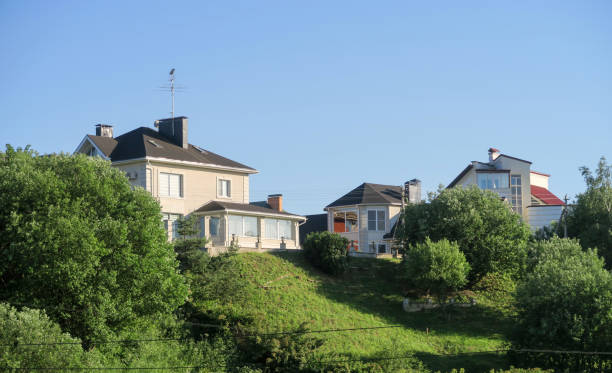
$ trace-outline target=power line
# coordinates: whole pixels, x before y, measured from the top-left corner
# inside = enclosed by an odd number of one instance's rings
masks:
[[[281,335],[292,335],[309,334],[322,333],[341,332],[397,328],[404,327],[401,325],[391,325],[389,326],[377,326],[371,327],[349,328],[326,329],[318,330],[289,331],[283,332],[259,333],[253,333],[245,334],[235,333],[235,336],[240,337],[274,336]],[[192,339],[190,338],[152,338],[150,339],[133,339],[104,341],[95,341],[91,342],[92,345],[113,344],[123,344],[143,342],[158,342],[187,341]],[[45,343],[24,343],[0,344],[0,347],[42,346],[69,345],[80,345],[82,342],[49,342]],[[190,323],[188,324],[207,326],[211,327],[222,328],[222,326],[211,324],[206,324]]]

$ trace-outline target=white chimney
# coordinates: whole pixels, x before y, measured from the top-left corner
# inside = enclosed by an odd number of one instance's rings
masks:
[[[494,148],[489,148],[488,150],[489,158],[489,162],[493,162],[495,160],[500,156],[500,152],[498,149]]]

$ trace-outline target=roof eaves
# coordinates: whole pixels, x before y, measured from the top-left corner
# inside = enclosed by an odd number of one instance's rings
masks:
[[[504,157],[519,161],[524,162],[530,164],[533,162],[522,159],[511,156],[504,154],[500,154],[498,158],[503,156]]]
[[[448,188],[446,189],[454,187],[459,181],[460,180],[474,167],[472,164],[469,164],[453,181],[452,180],[446,188]]]

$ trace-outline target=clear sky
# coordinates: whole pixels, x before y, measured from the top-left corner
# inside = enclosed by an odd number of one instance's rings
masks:
[[[261,200],[271,193],[284,193],[286,210],[302,214],[321,213],[324,206],[363,182],[399,185],[412,178],[421,178],[425,192],[448,183],[472,160],[486,161],[490,145],[510,155],[533,161],[532,169],[552,174],[550,189],[560,197],[585,190],[578,166],[594,166],[602,154],[612,161],[612,1],[411,1],[193,1],[0,1],[1,143],[32,147],[42,153],[72,151],[96,123],[109,123],[118,135],[170,115],[170,96],[156,88],[166,84],[169,70],[175,67],[177,83],[187,88],[176,95],[176,114],[189,116],[189,142],[260,170],[251,179],[251,200]]]

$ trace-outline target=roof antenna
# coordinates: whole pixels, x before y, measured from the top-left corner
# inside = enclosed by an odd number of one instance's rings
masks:
[[[172,123],[172,130],[174,136],[174,121],[175,105],[174,96],[175,90],[174,83],[175,79],[174,74],[175,70],[176,69],[172,68],[169,74],[170,76],[170,86],[172,101],[172,109],[171,113]]]

